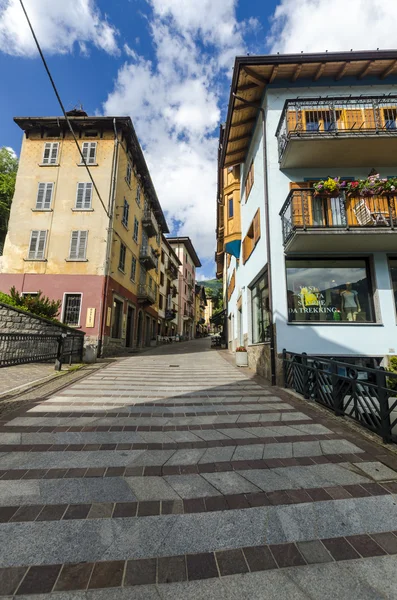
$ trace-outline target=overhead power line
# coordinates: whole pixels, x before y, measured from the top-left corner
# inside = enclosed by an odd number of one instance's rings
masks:
[[[19,0],[23,11],[27,20],[30,29],[39,53],[49,78],[55,94],[74,140],[79,152],[82,162],[87,170],[88,174],[102,206],[107,216],[109,217],[108,211],[102,199],[96,184],[87,163],[79,144],[68,116],[54,81],[39,43],[30,20],[24,5],[23,0]]]

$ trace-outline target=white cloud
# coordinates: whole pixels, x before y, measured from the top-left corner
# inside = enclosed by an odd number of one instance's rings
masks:
[[[142,144],[160,201],[166,212],[170,227],[176,226],[179,235],[190,235],[201,259],[213,259],[215,247],[215,226],[218,128],[221,118],[220,104],[223,99],[235,55],[245,51],[243,36],[245,30],[258,28],[256,19],[246,23],[238,23],[235,13],[236,0],[202,0],[198,2],[191,0],[147,0],[153,12],[148,20],[155,53],[154,62],[143,59],[128,48],[128,61],[119,70],[113,91],[109,95],[103,107],[107,115],[127,114],[131,116]]]
[[[271,30],[267,40],[272,52],[288,53],[301,51],[310,52],[350,50],[382,49],[395,47],[396,41],[395,24],[397,20],[397,0],[281,0],[273,14]]]
[[[25,0],[24,4],[43,51],[54,54],[58,53],[63,54],[71,52],[77,43],[82,54],[87,54],[89,43],[111,54],[116,54],[118,50],[116,41],[117,31],[101,14],[96,5],[94,0],[75,0],[71,1],[51,0]],[[29,28],[21,7],[19,0],[0,0],[0,50],[8,54],[23,56],[35,56],[37,51]]]

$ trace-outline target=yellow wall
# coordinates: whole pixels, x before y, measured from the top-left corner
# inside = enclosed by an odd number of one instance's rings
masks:
[[[224,169],[224,176],[223,180],[224,184],[223,196],[224,202],[224,238],[225,243],[232,240],[241,238],[241,227],[240,204],[240,171],[239,167],[234,167],[229,171],[228,169]],[[233,196],[234,213],[232,218],[229,218],[228,211],[229,200],[230,196]]]
[[[92,200],[93,211],[72,211],[75,205],[77,182],[90,182],[85,166],[79,166],[80,156],[72,138],[68,134],[65,139],[59,138],[24,137],[22,147],[14,197],[12,205],[7,238],[0,268],[3,273],[80,274],[102,275],[104,271],[108,219],[94,190]],[[88,139],[84,138],[80,141],[97,141],[97,166],[89,166],[106,207],[109,197],[113,151],[113,136],[110,132],[102,138]],[[65,262],[69,255],[71,230],[88,230],[87,262]],[[39,262],[27,261],[31,230],[49,230],[47,238],[46,253],[47,262]],[[51,212],[34,212],[39,182],[54,182]],[[44,143],[55,141],[59,142],[58,166],[40,166],[43,157]]]

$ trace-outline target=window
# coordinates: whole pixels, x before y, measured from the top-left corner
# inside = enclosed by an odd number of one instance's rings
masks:
[[[88,231],[79,231],[75,230],[77,231],[72,231],[71,238],[69,260],[86,260],[86,251],[87,245]]]
[[[140,185],[138,184],[136,192],[136,204],[137,202],[138,206],[140,206],[140,202],[141,190]]]
[[[38,296],[39,294],[39,292],[22,292],[22,297],[29,297],[33,298]]]
[[[184,287],[185,287],[185,296],[187,292],[187,288],[186,283]]]
[[[228,197],[228,219],[233,218],[234,214],[233,196],[232,195]]]
[[[38,192],[36,202],[36,210],[50,210],[52,202],[52,198],[54,185],[53,183],[39,183],[38,188]]]
[[[113,316],[111,336],[113,338],[121,338],[122,328],[122,320],[123,306],[123,302],[115,299],[113,303]]]
[[[129,211],[129,204],[125,198],[124,197],[123,213],[122,220],[122,224],[126,227],[128,227]]]
[[[247,234],[243,240],[242,248],[243,260],[243,264],[248,260],[260,238],[261,233],[260,230],[260,213],[259,208],[254,217],[248,230]]]
[[[161,263],[164,264],[165,260],[165,254],[163,250],[161,252]]]
[[[153,287],[153,279],[150,275],[149,277],[149,289],[151,290]]]
[[[85,160],[87,164],[96,164],[96,158],[97,142],[83,142],[82,149],[82,153]],[[83,160],[80,164],[84,164]]]
[[[77,293],[78,294],[65,294],[64,301],[63,317],[62,322],[69,326],[75,327],[79,326],[80,322],[81,294]]]
[[[136,275],[136,271],[137,261],[135,257],[133,255],[132,259],[131,268],[130,279],[133,281],[135,281]]]
[[[125,265],[126,251],[126,247],[125,245],[121,243],[120,248],[119,260],[118,269],[122,271],[123,273],[125,270]]]
[[[133,238],[135,242],[138,242],[139,230],[139,222],[135,216],[134,218],[134,225]]]
[[[159,309],[162,310],[163,308],[163,296],[161,293],[159,296]]]
[[[254,182],[254,164],[252,160],[250,167],[245,183],[245,201],[247,201],[251,190],[253,186]]]
[[[270,323],[269,300],[268,278],[267,271],[251,289],[251,301],[252,323],[252,344],[268,342],[270,339]]]
[[[58,157],[59,143],[60,142],[47,142],[44,146],[44,150],[42,162],[43,165],[50,164],[55,165],[53,164],[57,164]]]
[[[287,286],[288,318],[290,322],[334,322],[374,322],[374,318],[370,276],[367,261],[363,259],[352,260],[348,259],[307,259],[301,258],[286,260]]]
[[[383,111],[384,115],[385,125],[386,129],[393,129],[393,130],[397,129],[397,109],[393,108],[388,108]]]
[[[29,246],[28,259],[33,260],[44,260],[45,251],[47,235],[47,231],[43,230],[42,231],[36,230],[32,230],[31,233],[30,242]]]
[[[164,274],[162,271],[160,274],[160,285],[163,286],[164,284]]]
[[[87,210],[91,209],[92,203],[92,183],[91,182],[87,183],[78,183],[77,186],[76,198],[75,209],[80,210]]]
[[[127,183],[130,187],[131,183],[132,167],[130,162],[127,162],[126,175],[127,176],[125,178]]]
[[[395,258],[394,258],[389,260],[391,279],[392,285],[392,289],[396,310],[397,312],[397,259]]]

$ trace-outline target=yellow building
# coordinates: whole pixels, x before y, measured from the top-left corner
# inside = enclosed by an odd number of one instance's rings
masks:
[[[204,286],[200,286],[199,284],[195,284],[195,325],[196,337],[200,337],[204,334],[208,332],[205,322],[205,311],[207,303],[205,290]]]
[[[137,346],[149,345],[157,333],[159,266],[162,233],[169,231],[130,117],[89,117],[82,111],[71,111],[68,115],[78,140],[78,144],[93,177],[94,186],[65,119],[58,117],[23,117],[14,119],[24,134],[15,191],[3,255],[0,259],[0,290],[6,292],[14,285],[19,292],[33,294],[40,290],[51,298],[63,301],[59,317],[62,322],[86,332],[86,343],[92,343],[105,354]]]

